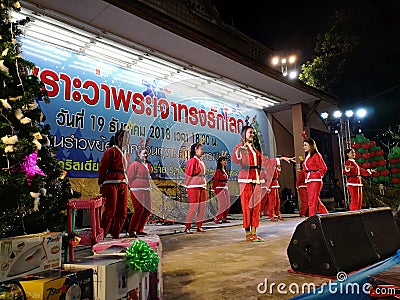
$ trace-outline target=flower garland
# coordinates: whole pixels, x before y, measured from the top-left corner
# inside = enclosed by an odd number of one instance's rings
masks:
[[[134,240],[131,244],[126,250],[125,256],[129,265],[131,269],[135,270],[139,270],[143,272],[152,272],[157,271],[158,268],[159,258],[157,254],[145,241],[141,240]]]

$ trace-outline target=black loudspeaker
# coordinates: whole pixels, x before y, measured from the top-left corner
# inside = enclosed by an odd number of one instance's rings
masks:
[[[342,271],[348,273],[358,270],[368,265],[373,264],[391,256],[400,248],[400,232],[394,220],[391,208],[383,208],[370,209],[348,212],[342,212],[320,215],[315,215],[306,219],[297,226],[287,250],[288,257],[293,271],[328,276],[336,276],[338,272]]]

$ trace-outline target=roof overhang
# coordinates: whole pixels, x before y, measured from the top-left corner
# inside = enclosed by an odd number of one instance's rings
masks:
[[[265,108],[267,112],[275,112],[290,109],[291,104],[302,103],[313,105],[316,101],[322,100],[325,106],[336,106],[336,100],[325,94],[306,86],[299,81],[295,82],[277,76],[271,77],[260,71],[240,63],[217,52],[167,30],[114,5],[100,0],[73,0],[65,1],[43,0],[32,0],[28,1],[21,1],[23,7],[26,6],[30,9],[65,22],[79,21],[71,26],[79,26],[83,31],[94,27],[99,29],[105,37],[109,34],[118,36],[141,45],[145,49],[156,56],[164,57],[185,63],[189,67],[215,74],[221,79],[238,83],[245,89],[260,91],[272,99],[277,100],[276,105]]]

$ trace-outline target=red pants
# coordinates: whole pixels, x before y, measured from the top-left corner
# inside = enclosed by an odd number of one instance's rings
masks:
[[[350,195],[351,200],[350,203],[350,211],[360,210],[362,207],[362,201],[363,197],[362,192],[362,186],[348,186],[348,188]]]
[[[259,225],[260,218],[261,196],[261,184],[245,183],[239,183],[241,203],[243,216],[243,228],[248,228],[251,226],[257,228]]]
[[[308,199],[307,188],[305,187],[300,187],[299,189],[298,187],[298,192],[300,203],[299,202],[300,206],[299,211],[300,216],[307,216],[308,204]]]
[[[272,188],[270,193],[268,195],[268,217],[271,219],[275,218],[274,217],[274,212],[276,216],[280,216],[280,200],[278,188]]]
[[[228,213],[230,206],[230,194],[228,189],[216,189],[217,199],[218,197],[219,207],[216,216],[217,219],[227,219]]]
[[[262,196],[261,205],[260,209],[264,216],[268,215],[268,194],[266,189],[262,189]]]
[[[151,205],[151,195],[149,190],[138,190],[136,191],[130,191],[131,198],[134,210],[133,214],[130,221],[128,232],[129,234],[133,234],[139,232],[143,232],[146,224],[151,213],[152,208]]]
[[[202,188],[188,188],[187,191],[188,197],[190,204],[186,219],[186,228],[190,228],[193,220],[197,212],[197,214],[196,223],[197,227],[201,227],[204,220],[204,216],[206,205],[207,196],[206,193],[206,189]]]
[[[312,216],[318,213],[325,214],[329,213],[328,211],[321,201],[319,197],[321,189],[322,189],[322,182],[320,181],[312,181],[307,183],[308,204],[309,208],[309,216]]]
[[[124,183],[120,183],[116,184],[106,184],[102,186],[101,191],[102,195],[106,200],[104,205],[105,209],[102,214],[101,225],[104,231],[104,235],[107,234],[111,226],[112,221],[114,221],[113,226],[111,233],[112,237],[115,239],[119,238],[120,233],[123,227],[127,214],[127,204],[128,194],[127,185]]]

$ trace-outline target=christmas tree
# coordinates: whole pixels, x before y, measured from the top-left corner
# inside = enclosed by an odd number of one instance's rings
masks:
[[[57,231],[64,231],[66,219],[66,202],[74,196],[69,182],[55,157],[56,149],[49,145],[50,126],[45,124],[45,118],[39,105],[49,105],[47,94],[43,84],[34,73],[34,64],[23,59],[21,55],[21,46],[18,41],[18,36],[22,34],[20,27],[25,25],[30,19],[12,21],[11,12],[20,10],[20,2],[13,0],[0,0],[1,5],[0,36],[0,163],[0,238],[26,234],[42,232],[46,230]]]

